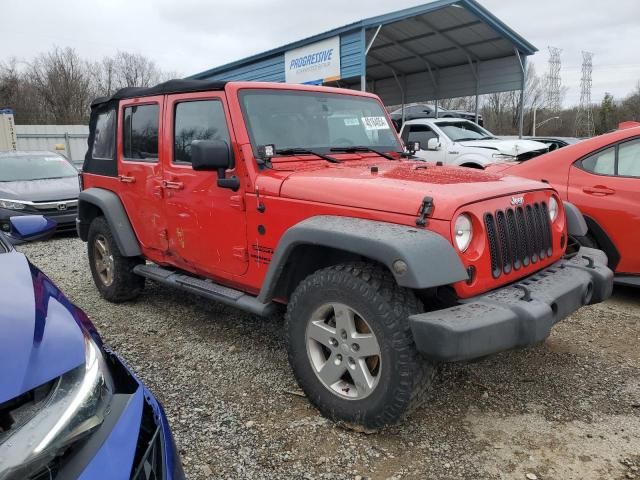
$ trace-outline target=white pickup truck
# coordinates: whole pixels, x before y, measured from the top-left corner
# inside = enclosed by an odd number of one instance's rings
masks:
[[[477,168],[483,168],[490,163],[510,161],[521,161],[529,159],[547,152],[549,147],[543,143],[529,140],[517,139],[510,140],[500,139],[485,129],[470,121],[462,119],[447,118],[429,119],[424,118],[406,121],[403,125],[400,134],[406,146],[415,142],[420,142],[420,149],[414,153],[417,157],[426,161]]]

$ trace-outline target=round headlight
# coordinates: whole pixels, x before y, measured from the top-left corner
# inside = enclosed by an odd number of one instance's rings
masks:
[[[558,204],[555,198],[556,197],[551,197],[549,201],[549,215],[551,222],[554,222],[558,215]]]
[[[468,215],[462,214],[458,216],[455,222],[454,229],[454,238],[456,245],[460,252],[465,252],[469,246],[471,242],[473,234],[472,224],[471,220]]]

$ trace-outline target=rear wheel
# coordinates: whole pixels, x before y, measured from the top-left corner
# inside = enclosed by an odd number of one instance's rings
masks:
[[[132,271],[135,266],[144,262],[140,257],[123,257],[111,233],[110,228],[104,217],[95,217],[91,224],[88,233],[88,256],[93,279],[102,297],[109,301],[117,303],[135,299],[144,287],[145,279]]]
[[[422,310],[420,302],[410,290],[398,287],[390,273],[380,267],[362,262],[336,266],[317,271],[302,281],[291,296],[286,316],[289,360],[297,381],[308,397],[325,416],[353,427],[370,431],[397,422],[420,402],[431,383],[435,372],[435,366],[420,356],[415,347],[407,317]]]

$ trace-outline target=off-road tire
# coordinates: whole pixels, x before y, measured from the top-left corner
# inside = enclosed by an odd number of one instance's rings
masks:
[[[106,219],[99,215],[90,224],[88,235],[88,254],[91,271],[94,282],[101,296],[110,302],[119,303],[135,299],[140,293],[144,287],[145,281],[144,277],[137,275],[132,271],[135,266],[145,262],[141,257],[126,257],[122,255],[114,239]],[[97,270],[95,259],[95,252],[94,247],[97,237],[105,240],[111,253],[113,269],[113,280],[110,285],[105,284]]]
[[[422,304],[412,291],[398,286],[390,272],[380,266],[362,262],[334,266],[316,271],[300,283],[290,297],[285,318],[288,341],[288,358],[297,382],[308,398],[324,416],[356,430],[370,432],[398,422],[424,399],[436,373],[436,365],[423,358],[416,349],[407,316],[423,311]],[[377,385],[370,395],[360,399],[345,399],[330,391],[318,378],[307,353],[306,329],[313,312],[327,302],[337,302],[347,305],[360,313],[366,320],[377,339],[380,349],[381,368]]]

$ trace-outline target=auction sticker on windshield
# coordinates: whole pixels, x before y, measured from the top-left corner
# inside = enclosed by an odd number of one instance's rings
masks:
[[[388,123],[385,117],[381,116],[372,116],[370,117],[362,117],[362,122],[366,130],[376,130],[389,129]]]

